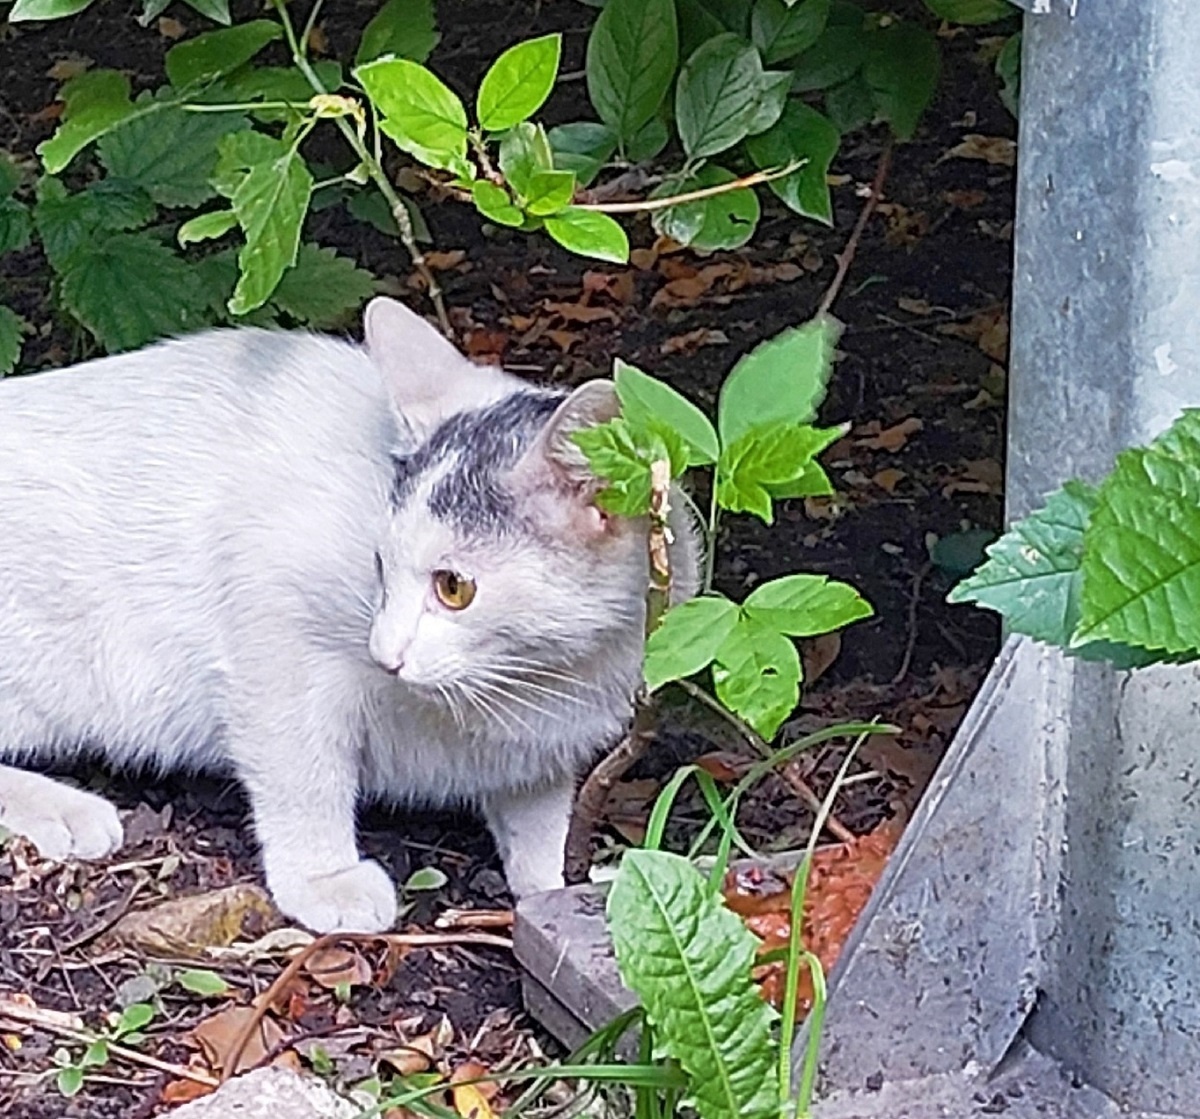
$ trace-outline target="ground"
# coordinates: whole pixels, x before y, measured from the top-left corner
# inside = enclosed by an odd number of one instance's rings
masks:
[[[723,524],[717,583],[737,598],[760,580],[801,569],[853,582],[875,606],[875,616],[847,631],[835,660],[811,687],[782,741],[841,718],[883,718],[902,732],[864,751],[835,815],[856,835],[910,811],[996,650],[999,629],[989,615],[944,603],[947,590],[1001,520],[1004,375],[1011,248],[1013,120],[998,101],[987,28],[944,36],[945,68],[938,97],[912,143],[900,145],[834,311],[846,325],[822,420],[853,425],[826,457],[838,492],[833,500],[786,503],[774,528],[737,516]],[[848,138],[834,165],[834,227],[802,222],[767,196],[761,230],[747,250],[705,258],[642,253],[631,269],[590,265],[537,236],[482,234],[476,214],[451,202],[422,201],[446,298],[470,351],[528,374],[570,383],[607,371],[617,355],[667,380],[708,408],[732,361],[757,343],[812,314],[827,287],[878,165],[886,135],[876,128]],[[191,1030],[230,1004],[171,985],[172,965],[149,964],[145,948],[112,939],[116,918],[155,901],[259,881],[243,800],[229,783],[85,774],[127,811],[128,846],[107,864],[61,866],[41,862],[20,842],[0,852],[0,997],[20,992],[42,1009],[80,1015],[87,1030],[102,1026],[102,1013],[151,994],[160,1008],[141,1049],[168,1064],[208,1068]],[[378,1056],[416,1038],[440,1063],[525,1061],[553,1044],[523,1016],[515,967],[502,948],[449,943],[432,948],[364,945],[329,963],[339,981],[297,985],[278,1014],[310,1063],[327,1069],[317,1044],[346,1082],[367,1075]],[[110,3],[56,24],[0,32],[0,147],[25,158],[53,130],[54,65],[70,58],[124,68],[142,85],[156,81],[168,38],[133,22],[130,3]],[[365,821],[364,846],[404,883],[418,867],[435,867],[447,877],[441,888],[414,893],[405,926],[458,936],[455,910],[504,910],[509,902],[489,838],[471,815],[372,815]],[[69,1102],[60,1095],[51,1070],[54,1050],[83,1051],[65,1017],[0,1033],[0,1107],[10,1118],[152,1116],[190,1089],[178,1073],[117,1060],[102,1067]],[[542,4],[441,4],[443,40],[432,62],[460,89],[469,87],[504,44],[549,30],[565,31],[564,72],[579,69],[591,9],[559,0]],[[595,842],[601,860],[638,833],[654,790],[675,764],[741,745],[693,703],[671,696],[652,755],[619,791]],[[796,793],[804,784],[823,795],[842,755],[838,745],[803,757],[787,776],[766,780],[746,807],[744,835],[773,851],[802,845],[813,816]],[[25,355],[33,367],[66,363],[86,353],[86,344],[49,316],[45,262],[33,251],[3,265],[6,297],[39,329]],[[310,233],[387,277],[412,305],[424,306],[403,253],[381,235],[325,213],[314,216]],[[333,4],[323,24],[329,52],[348,54],[373,3]],[[235,993],[259,992],[280,975],[279,957],[224,962],[219,970]],[[631,224],[633,244],[646,251],[654,241],[648,223]],[[701,805],[683,802],[677,830],[702,817]],[[171,11],[189,31],[201,24],[190,10]],[[810,669],[837,649],[808,650]]]

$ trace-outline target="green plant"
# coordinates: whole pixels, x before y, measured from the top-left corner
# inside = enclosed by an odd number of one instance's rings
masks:
[[[155,1008],[148,1003],[134,1003],[118,1014],[114,1014],[107,1029],[93,1038],[82,1052],[77,1053],[64,1047],[55,1051],[53,1058],[58,1070],[56,1081],[59,1092],[66,1097],[74,1096],[80,1091],[90,1070],[96,1070],[108,1064],[110,1057],[125,1048],[139,1044],[144,1038],[142,1031],[152,1022],[156,1014]]]
[[[1147,446],[1120,453],[1112,471],[1096,486],[1072,480],[1047,499],[1043,508],[1012,525],[1004,536],[988,548],[988,561],[950,593],[951,602],[973,602],[1001,613],[1011,630],[1066,649],[1068,654],[1090,660],[1106,660],[1124,668],[1196,659],[1200,654],[1200,507],[1200,410],[1187,410],[1166,432]]]

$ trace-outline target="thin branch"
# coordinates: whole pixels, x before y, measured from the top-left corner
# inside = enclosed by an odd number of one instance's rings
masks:
[[[625,202],[601,203],[575,203],[572,208],[610,213],[626,213],[655,211],[716,196],[785,177],[804,165],[808,159],[800,159],[780,168],[758,171],[731,181],[662,198]]]
[[[890,138],[881,154],[867,198],[845,247],[837,257],[838,265],[834,276],[817,309],[816,317],[821,317],[830,311],[843,285],[856,252],[867,222],[879,203],[890,167],[893,149]]]

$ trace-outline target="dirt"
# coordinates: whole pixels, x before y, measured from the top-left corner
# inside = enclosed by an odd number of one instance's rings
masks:
[[[805,569],[852,582],[875,606],[875,616],[845,632],[836,660],[810,688],[782,741],[839,719],[884,719],[901,733],[865,752],[835,813],[845,828],[860,835],[913,806],[997,648],[998,630],[990,616],[943,601],[958,573],[930,559],[933,544],[972,529],[997,530],[1002,514],[1003,397],[1013,186],[1012,167],[947,155],[970,134],[1012,137],[1015,124],[999,103],[981,29],[942,38],[945,70],[938,97],[914,141],[896,148],[880,209],[867,225],[835,312],[846,326],[821,420],[853,427],[826,457],[838,493],[834,499],[785,503],[771,529],[748,517],[727,517],[722,528],[716,584],[736,598],[765,578]],[[571,258],[543,237],[481,232],[477,215],[462,205],[422,199],[453,320],[476,356],[501,356],[516,371],[570,383],[607,371],[616,355],[662,377],[708,408],[737,355],[812,314],[832,276],[885,145],[882,129],[849,136],[835,162],[834,228],[800,221],[764,194],[764,218],[750,247],[733,254],[665,257],[671,268],[730,264],[729,275],[696,297],[664,307],[665,264],[624,271]],[[217,781],[151,779],[77,772],[127,810],[131,842],[110,864],[57,866],[40,861],[20,842],[0,851],[0,996],[20,992],[44,1008],[78,1013],[94,1030],[148,966],[138,951],[104,949],[103,927],[124,909],[259,879],[245,804],[235,786]],[[436,1060],[445,1068],[472,1057],[490,1066],[554,1048],[523,1015],[515,966],[501,949],[449,947],[411,951],[345,996],[313,988],[288,1029],[325,1038],[362,1026],[370,1037],[334,1050],[336,1076],[368,1075],[381,1038],[436,1037]],[[59,84],[46,73],[66,57],[131,71],[138,88],[156,84],[169,40],[133,21],[139,5],[109,0],[78,17],[38,29],[0,31],[0,148],[26,158],[55,125],[44,111]],[[427,929],[449,909],[494,910],[510,904],[489,837],[471,815],[373,813],[364,821],[363,846],[403,883],[419,867],[436,867],[448,877],[441,889],[413,895],[407,925]],[[150,1116],[164,1109],[163,1088],[180,1077],[120,1061],[104,1068],[69,1102],[54,1087],[53,1052],[68,1040],[48,1029],[0,1030],[0,1111],[11,1118]],[[432,62],[461,93],[504,45],[549,30],[565,31],[564,72],[580,70],[592,10],[563,1],[538,5],[442,3],[442,42]],[[745,751],[737,736],[676,695],[665,704],[660,743],[618,797],[595,842],[601,862],[638,834],[657,784],[675,765],[716,750]],[[789,774],[765,780],[744,808],[744,836],[768,850],[803,844],[813,816],[797,792],[803,784],[822,795],[844,753],[837,744],[803,755]],[[25,353],[32,368],[86,356],[88,343],[50,315],[46,264],[34,249],[0,264],[6,299],[38,328]],[[389,278],[412,304],[424,306],[401,250],[334,207],[313,216],[308,232]],[[168,991],[143,1048],[172,1065],[196,1060],[187,1034],[222,1004]],[[334,4],[323,23],[330,53],[348,57],[373,3]],[[267,987],[280,972],[278,959],[223,970],[244,998]],[[585,115],[583,82],[573,81],[548,123]],[[703,821],[702,804],[684,799],[677,814],[676,839]],[[647,222],[630,226],[635,248],[654,242]],[[192,31],[201,21],[183,6],[169,13]],[[689,348],[703,331],[720,331],[727,341]],[[615,285],[595,279],[628,271]]]

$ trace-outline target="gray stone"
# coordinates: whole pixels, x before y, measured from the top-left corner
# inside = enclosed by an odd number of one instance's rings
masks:
[[[321,1080],[279,1068],[269,1066],[232,1079],[210,1095],[193,1101],[172,1112],[173,1119],[352,1119],[362,1110],[336,1094]]]

